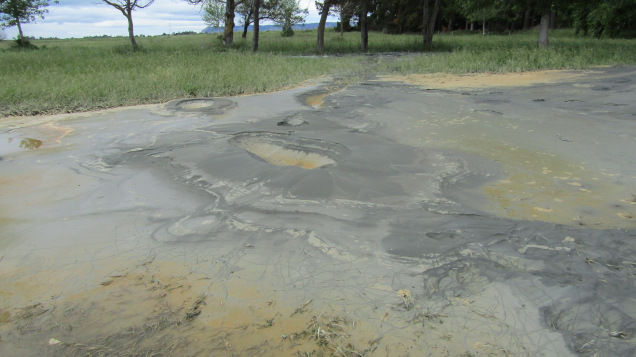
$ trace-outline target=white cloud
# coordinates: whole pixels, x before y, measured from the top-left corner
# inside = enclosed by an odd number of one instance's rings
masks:
[[[127,36],[127,23],[125,17],[116,9],[98,0],[60,0],[60,5],[51,5],[44,19],[38,19],[35,23],[23,24],[23,31],[26,36],[63,38],[106,35],[117,36]],[[202,21],[200,13],[200,6],[193,6],[182,0],[157,0],[148,8],[136,10],[133,15],[136,35],[158,35],[164,33],[190,31],[201,32],[207,25]],[[315,6],[314,0],[300,0],[300,6],[309,10],[306,23],[314,23],[319,21],[319,15]],[[4,30],[8,38],[17,38],[17,27],[12,27]]]

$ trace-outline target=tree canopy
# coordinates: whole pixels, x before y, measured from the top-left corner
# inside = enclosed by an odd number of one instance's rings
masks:
[[[636,0],[574,0],[561,4],[559,9],[571,22],[572,26],[576,32],[585,35],[589,33],[598,38],[602,36],[617,37],[627,31],[636,31]]]
[[[22,28],[22,24],[35,21],[38,17],[43,19],[48,10],[47,7],[52,3],[57,4],[59,1],[45,0],[0,0],[0,14],[2,14],[0,18],[0,26],[5,27],[17,26],[19,33],[19,39],[22,40],[24,39]]]

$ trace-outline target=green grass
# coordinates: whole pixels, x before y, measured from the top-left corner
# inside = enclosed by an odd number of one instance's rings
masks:
[[[549,69],[583,69],[597,66],[636,65],[636,41],[583,38],[574,36],[571,31],[564,30],[551,33],[551,49],[536,49],[537,32],[486,36],[463,33],[435,35],[433,48],[422,53],[422,37],[418,35],[393,35],[370,33],[369,48],[371,53],[412,52],[407,56],[366,56],[359,51],[359,33],[348,33],[343,37],[333,31],[327,31],[325,43],[328,56],[315,56],[315,31],[297,31],[292,38],[283,38],[276,32],[262,33],[259,54],[251,54],[251,37],[243,41],[237,33],[234,46],[229,49],[222,46],[216,35],[202,35],[138,38],[142,50],[133,54],[126,38],[50,40],[33,40],[40,50],[11,50],[9,41],[0,41],[0,116],[44,114],[80,111],[146,103],[156,103],[184,97],[222,96],[272,91],[299,84],[308,79],[328,75],[337,75],[350,81],[372,74],[445,72],[452,73],[487,72],[507,72]]]

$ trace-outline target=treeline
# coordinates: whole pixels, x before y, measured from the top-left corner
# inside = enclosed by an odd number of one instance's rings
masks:
[[[504,30],[527,29],[538,24],[539,30],[538,46],[547,48],[549,44],[548,36],[550,27],[554,28],[559,24],[573,27],[577,33],[585,35],[616,37],[636,29],[636,0],[324,0],[317,3],[321,16],[321,25],[325,22],[329,11],[341,14],[340,29],[350,26],[352,18],[361,32],[361,49],[367,50],[368,30],[379,30],[389,33],[421,32],[423,36],[423,44],[425,48],[432,44],[433,33],[439,30],[451,31],[456,28],[473,29],[480,23],[484,34],[491,29]],[[324,26],[318,27],[317,50],[321,53],[324,49]]]
[[[636,0],[323,0],[315,2],[321,16],[317,31],[316,52],[324,52],[324,34],[326,21],[329,14],[340,14],[340,31],[351,30],[352,21],[361,33],[361,50],[367,51],[369,30],[376,30],[390,33],[421,32],[423,36],[423,49],[431,46],[434,33],[439,30],[452,31],[456,29],[474,29],[480,25],[484,34],[491,30],[509,30],[526,29],[539,25],[538,46],[548,47],[548,30],[557,26],[572,27],[578,33],[584,35],[616,37],[629,33],[636,34]],[[223,23],[224,27],[222,38],[225,45],[231,46],[233,42],[235,19],[237,14],[244,19],[244,37],[250,23],[253,24],[253,52],[258,50],[259,26],[260,20],[270,20],[281,26],[286,35],[293,35],[293,26],[304,21],[306,10],[300,8],[298,0],[182,0],[194,5],[200,5],[205,21],[218,27]],[[57,4],[58,0],[0,0],[0,26],[17,26],[19,31],[18,42],[28,46],[28,41],[23,35],[21,25],[44,16],[50,3]],[[120,11],[127,19],[131,45],[135,51],[137,46],[133,29],[133,12],[151,6],[155,0],[101,0],[106,4]]]
[[[367,5],[368,13],[367,24],[371,30],[396,34],[421,32],[423,28],[423,6],[427,3],[432,10],[439,1],[439,9],[436,15],[435,31],[481,30],[485,33],[492,31],[496,32],[525,30],[538,26],[547,11],[550,15],[549,28],[572,28],[579,34],[585,35],[615,37],[636,33],[636,0],[454,0],[427,1],[417,0],[369,0]],[[340,16],[338,29],[344,31],[360,31],[360,21],[361,0],[331,0],[331,13]],[[317,5],[322,8],[324,1]]]

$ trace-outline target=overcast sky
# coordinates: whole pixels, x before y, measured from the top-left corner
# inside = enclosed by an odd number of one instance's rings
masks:
[[[45,15],[45,19],[39,19],[35,22],[23,25],[24,36],[69,38],[76,37],[107,35],[127,35],[127,22],[125,17],[117,10],[99,0],[59,0],[59,4],[49,6],[49,13]],[[201,32],[207,25],[202,21],[200,13],[200,6],[193,6],[182,0],[156,0],[150,7],[134,11],[133,18],[136,35],[158,35],[166,33],[189,31]],[[300,0],[301,7],[309,9],[309,14],[305,22],[312,23],[320,20],[313,0]],[[17,38],[17,26],[4,29],[7,39]]]

